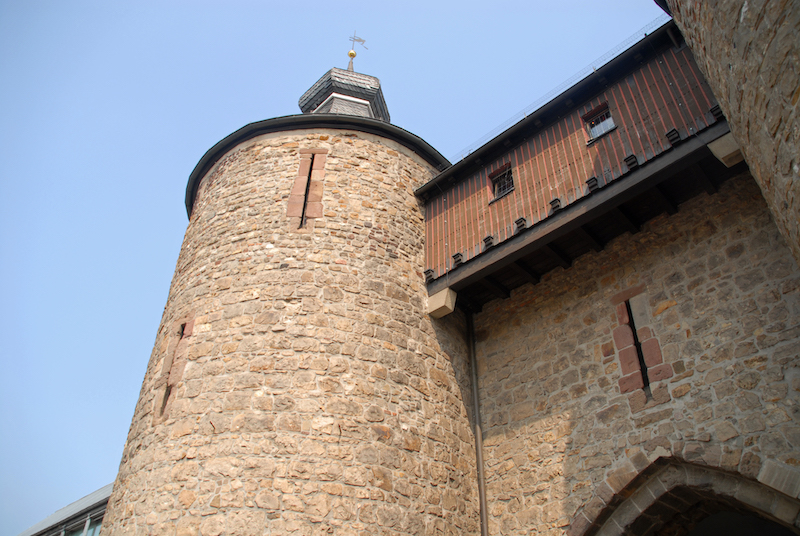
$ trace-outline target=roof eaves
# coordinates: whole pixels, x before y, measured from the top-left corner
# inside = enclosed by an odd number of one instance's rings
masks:
[[[676,26],[674,21],[669,21],[628,48],[596,70],[555,96],[525,117],[484,144],[415,190],[415,195],[424,199],[429,198],[448,184],[457,181],[460,177],[488,163],[488,160],[508,151],[507,141],[512,140],[514,145],[533,132],[540,130],[553,121],[550,116],[560,108],[564,111],[567,100],[571,99],[579,105],[580,101],[574,95],[585,93],[598,93],[592,89],[603,76],[611,83],[621,78],[618,73],[626,64],[638,62],[635,57],[643,49],[650,48],[653,43],[668,39],[668,29]],[[570,110],[577,106],[571,106]]]
[[[452,164],[434,148],[421,138],[393,124],[374,119],[340,114],[304,114],[279,117],[251,123],[234,132],[221,140],[205,153],[191,173],[187,184],[185,200],[187,214],[191,217],[195,196],[201,180],[223,156],[238,145],[257,136],[270,133],[306,129],[325,128],[348,129],[375,135],[390,139],[410,149],[436,169],[444,169]]]
[[[35,536],[46,531],[52,527],[59,525],[68,521],[73,518],[89,513],[93,510],[106,503],[110,497],[113,487],[113,482],[103,487],[72,503],[60,509],[46,518],[17,535],[20,536]]]

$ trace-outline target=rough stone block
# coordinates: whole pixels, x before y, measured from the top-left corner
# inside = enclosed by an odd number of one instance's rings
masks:
[[[673,376],[673,372],[672,367],[668,364],[662,364],[648,370],[648,379],[653,382],[664,380],[669,378]]]
[[[642,293],[631,297],[629,301],[630,306],[633,317],[633,323],[637,328],[641,328],[650,325],[651,320],[648,303],[648,298],[646,294]]]
[[[304,154],[300,153],[300,164],[298,170],[297,176],[305,178],[308,177],[311,167],[311,154]]]
[[[289,198],[287,209],[287,213],[286,213],[288,217],[301,217],[303,213],[304,200],[303,196],[296,196],[292,195]]]
[[[762,462],[760,457],[756,454],[752,452],[745,452],[742,457],[741,461],[738,468],[740,474],[747,477],[756,478],[762,467]]]
[[[629,404],[631,413],[636,413],[644,410],[647,405],[648,401],[646,396],[643,390],[635,390],[629,394],[628,399]]]
[[[324,167],[327,161],[327,155],[323,153],[318,153],[314,155],[313,168],[314,171],[320,170],[318,171],[324,171]]]
[[[611,489],[618,493],[624,489],[637,475],[630,464],[626,464],[627,467],[620,468],[609,472],[609,474],[605,481]],[[635,510],[635,505],[633,507]]]
[[[645,363],[648,368],[661,364],[663,361],[660,346],[656,338],[651,338],[641,343],[641,348]]]
[[[757,478],[758,481],[791,497],[796,498],[800,496],[800,470],[786,465],[771,459],[767,459],[763,464]]]
[[[292,188],[290,192],[290,196],[295,196],[301,198],[301,199],[305,197],[308,179],[307,176],[297,176],[293,184]]]
[[[715,425],[715,431],[717,438],[720,442],[724,442],[728,440],[738,436],[739,434],[738,432],[731,423],[727,421],[724,421]]]
[[[631,462],[637,471],[642,471],[651,464],[646,455],[640,451],[629,457]]]
[[[639,342],[643,342],[655,336],[654,335],[651,328],[647,326],[637,329],[637,335]]]
[[[613,305],[617,305],[628,300],[633,297],[644,292],[645,288],[645,284],[640,284],[622,291],[613,296],[610,300]]]
[[[649,412],[635,419],[634,424],[638,429],[655,423],[659,423],[663,421],[667,421],[673,417],[673,409],[669,408],[658,411]]]
[[[596,486],[595,492],[599,498],[603,501],[604,504],[609,504],[613,498],[615,492],[606,482],[602,482]]]
[[[315,160],[321,157],[325,159],[329,149],[322,147],[313,147],[311,148],[300,148],[297,152],[301,155],[301,159],[306,158],[310,159],[312,157],[309,155],[321,155],[319,156],[315,156]],[[318,138],[321,140],[325,140],[329,139],[329,135],[322,135]]]
[[[194,319],[187,321],[184,326],[183,335],[184,338],[189,337],[192,335],[194,327],[195,320]]]
[[[795,523],[800,513],[800,503],[797,501],[790,500],[784,497],[778,496],[773,504],[771,513],[778,519],[786,523],[791,525]]]
[[[635,373],[622,377],[619,381],[620,393],[627,393],[644,387],[642,376],[640,372],[635,372]]]
[[[580,513],[575,518],[567,529],[566,534],[568,536],[578,536],[582,535],[591,524],[591,521],[587,517]]]
[[[605,409],[601,410],[596,413],[596,417],[599,423],[608,424],[618,417],[621,413],[621,406],[618,404],[614,404]]]
[[[727,167],[731,167],[743,160],[743,156],[737,143],[730,132],[709,143],[708,147],[715,156]]]
[[[456,297],[456,292],[449,288],[448,287],[428,298],[428,307],[427,312],[434,318],[441,318],[451,313],[455,310]]]
[[[627,309],[627,305],[623,302],[616,306],[616,314],[617,320],[620,325],[626,325],[630,324],[630,321]]]
[[[664,404],[671,400],[669,390],[666,385],[651,385],[652,398],[654,399],[652,401],[654,405]]]
[[[614,329],[613,334],[614,341],[617,348],[622,349],[633,345],[634,343],[633,333],[629,325],[621,325]]]
[[[318,202],[309,201],[306,206],[306,210],[305,214],[306,218],[321,218],[323,215],[323,207],[322,203]]]
[[[653,317],[656,317],[668,309],[678,304],[675,300],[665,300],[658,303],[653,312]]]
[[[763,488],[757,485],[743,481],[735,493],[735,498],[744,503],[758,510],[769,512],[773,501],[775,497],[775,493],[765,492]]]
[[[673,389],[672,394],[675,398],[679,398],[685,396],[691,389],[691,385],[687,384],[683,384],[678,386]]]
[[[312,180],[309,186],[307,199],[309,203],[314,202],[321,202],[323,194],[323,182],[318,180]]]
[[[623,375],[627,375],[636,372],[640,372],[639,358],[635,346],[629,346],[619,351],[620,370]]]

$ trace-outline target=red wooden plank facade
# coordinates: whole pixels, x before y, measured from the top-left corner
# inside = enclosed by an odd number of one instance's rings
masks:
[[[553,213],[549,202],[558,197],[562,208],[590,194],[586,180],[596,176],[600,187],[618,179],[630,170],[624,159],[634,154],[640,166],[672,147],[664,134],[675,128],[683,139],[692,136],[717,121],[709,110],[717,104],[689,49],[685,47],[663,50],[622,79],[616,80],[593,98],[574,107],[561,118],[534,131],[523,141],[481,168],[459,177],[441,192],[428,198],[426,205],[426,268],[432,270],[435,279],[453,268],[453,255],[460,252],[465,263],[484,251],[484,238],[491,235],[496,245],[514,236],[515,220],[525,218],[528,226],[536,225]],[[606,104],[616,128],[592,140],[584,118]],[[495,200],[490,174],[510,162],[514,179],[514,191]]]

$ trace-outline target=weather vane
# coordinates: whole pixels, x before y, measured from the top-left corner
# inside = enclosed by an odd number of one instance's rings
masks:
[[[353,36],[348,39],[352,42],[352,47],[348,54],[350,60],[348,66],[348,71],[354,71],[353,64],[353,60],[356,56],[355,48],[355,44],[358,43],[366,49],[369,49],[365,45],[365,40],[357,36],[355,30]]]

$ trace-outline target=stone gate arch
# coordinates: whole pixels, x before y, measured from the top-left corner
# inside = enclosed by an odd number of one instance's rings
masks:
[[[618,493],[583,533],[583,536],[694,536],[692,530],[705,520],[726,515],[739,519],[751,519],[765,527],[771,527],[773,535],[800,534],[800,500],[780,492],[760,482],[732,473],[709,467],[700,466],[672,458],[666,460],[662,458],[646,469],[625,488]]]

